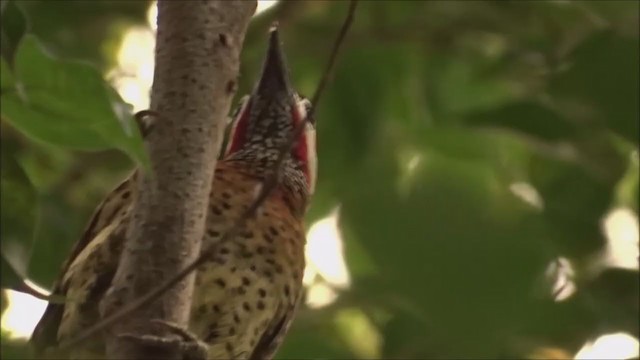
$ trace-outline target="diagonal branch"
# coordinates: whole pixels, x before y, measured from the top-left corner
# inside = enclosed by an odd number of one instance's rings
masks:
[[[336,60],[342,45],[355,16],[355,11],[359,0],[350,0],[349,6],[346,17],[339,31],[333,46],[328,62],[321,79],[311,100],[314,107],[311,109],[309,118],[312,119],[314,111],[318,106],[322,94],[326,86],[332,78]]]
[[[84,331],[80,336],[60,345],[61,350],[67,349],[94,336],[103,330],[110,327],[137,310],[152,303],[179,283],[186,277],[203,264],[227,242],[239,234],[247,221],[254,217],[258,210],[278,183],[278,176],[281,172],[287,155],[290,151],[312,117],[308,117],[295,128],[287,142],[285,142],[280,150],[278,158],[270,174],[264,180],[259,192],[252,203],[236,221],[234,225],[225,233],[217,243],[202,251],[198,257],[173,276],[148,292],[115,311],[111,315]],[[339,32],[321,81],[314,95],[314,106],[318,102],[325,86],[330,80],[338,53],[354,17],[357,0],[351,0],[347,16],[342,27]]]

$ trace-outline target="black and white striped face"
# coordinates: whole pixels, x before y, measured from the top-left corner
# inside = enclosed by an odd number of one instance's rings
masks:
[[[241,153],[244,157],[253,156],[257,159],[263,159],[268,163],[275,163],[283,144],[290,139],[291,134],[301,121],[305,121],[311,107],[310,101],[295,94],[290,103],[282,104],[265,104],[262,99],[249,96],[244,97],[234,118],[225,155],[226,158]],[[294,146],[290,154],[294,164],[304,173],[309,191],[312,194],[315,185],[317,166],[315,126],[312,121],[306,121],[305,130]]]
[[[311,108],[309,100],[299,96],[290,86],[284,57],[281,51],[276,29],[272,30],[269,47],[262,74],[252,94],[244,97],[234,118],[225,157],[240,157],[251,160],[259,160],[266,165],[274,163],[283,144],[290,139],[292,133],[302,121],[306,120]],[[295,168],[300,170],[304,175],[309,193],[313,193],[316,177],[316,157],[315,126],[313,121],[307,121],[304,132],[291,151],[291,159]]]

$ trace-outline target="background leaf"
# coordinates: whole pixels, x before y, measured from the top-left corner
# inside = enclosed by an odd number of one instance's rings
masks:
[[[13,63],[15,53],[19,43],[28,28],[27,21],[22,11],[18,6],[16,1],[10,0],[2,1],[2,6],[0,27],[2,40],[0,47],[3,60],[10,64]]]
[[[28,267],[29,255],[32,244],[36,222],[37,200],[37,195],[28,177],[20,165],[11,154],[11,149],[3,141],[2,146],[0,177],[2,195],[0,202],[3,223],[10,226],[3,226],[1,231],[2,243],[2,252],[3,270],[7,266],[3,274],[3,287],[14,287],[26,276]],[[10,263],[4,264],[10,256]]]
[[[23,41],[16,55],[15,76],[17,80],[15,91],[3,93],[3,116],[20,130],[36,139],[57,145],[88,150],[97,150],[113,147],[121,149],[140,162],[146,162],[141,139],[131,116],[120,120],[115,112],[113,100],[119,100],[113,96],[99,73],[91,65],[56,60],[47,55],[34,37],[28,36]],[[95,94],[87,98],[86,93]]]
[[[640,76],[640,52],[638,48],[637,38],[627,37],[617,35],[611,31],[603,31],[592,36],[577,47],[568,57],[568,69],[559,73],[551,82],[551,93],[561,101],[571,102],[571,107],[576,107],[575,111],[587,111],[592,120],[605,125],[620,135],[637,145],[640,131],[640,118],[638,106],[638,99],[640,95],[640,86],[637,80]]]
[[[19,273],[10,262],[6,259],[4,254],[1,254],[2,285],[0,286],[4,289],[14,289],[21,285],[25,276],[20,274]]]
[[[312,266],[307,274],[305,300],[277,358],[496,358],[573,357],[587,343],[607,333],[625,332],[638,339],[638,281],[637,260],[639,58],[638,1],[397,1],[360,1],[355,21],[346,39],[336,70],[317,112],[319,179],[306,221],[308,229],[330,214],[342,239],[349,277],[340,284]],[[133,139],[125,134],[131,105],[140,108],[151,79],[148,13],[150,2],[71,2],[32,1],[16,3],[28,20],[30,34],[21,40],[13,63],[2,55],[2,210],[3,251],[7,231],[23,245],[34,239],[33,251],[14,251],[17,259],[29,259],[28,277],[48,287],[98,202],[131,171],[131,158],[140,160],[141,148],[134,128]],[[348,5],[346,1],[281,1],[252,20],[243,48],[238,97],[251,91],[266,49],[265,34],[272,21],[278,19],[295,89],[308,96],[312,95]],[[325,228],[314,239],[323,261],[334,264],[333,231]],[[133,85],[142,83],[136,96],[131,96]],[[38,218],[37,232],[31,231],[35,213]],[[16,189],[6,198],[4,188]],[[20,172],[6,170],[13,163]]]

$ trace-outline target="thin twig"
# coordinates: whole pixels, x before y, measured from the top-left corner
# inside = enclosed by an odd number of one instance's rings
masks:
[[[2,259],[2,267],[6,269],[8,273],[13,273],[13,276],[17,278],[14,284],[1,289],[8,289],[28,294],[39,299],[47,301],[51,303],[60,304],[65,303],[67,299],[63,296],[54,294],[47,294],[40,291],[26,282],[27,277],[22,274],[24,273],[13,266],[12,262],[8,261],[6,255],[0,250],[0,256]]]
[[[63,304],[69,302],[70,300],[61,295],[51,294],[47,294],[40,291],[35,288],[24,281],[17,285],[10,288],[12,290],[24,293],[32,296],[38,299],[46,301],[50,303],[57,304]]]
[[[309,115],[313,115],[315,107],[317,108],[322,94],[326,86],[331,79],[337,56],[346,35],[352,23],[355,16],[355,11],[357,6],[358,0],[351,0],[349,5],[348,12],[336,39],[333,46],[327,66],[312,98],[311,102],[313,106]],[[308,118],[313,118],[313,116],[308,116]]]
[[[132,312],[148,304],[157,298],[203,264],[223,245],[235,237],[244,226],[245,222],[254,217],[256,212],[263,204],[278,183],[278,176],[282,171],[286,157],[303,131],[311,116],[307,116],[294,130],[289,139],[285,142],[280,150],[279,155],[270,174],[266,176],[262,183],[260,191],[252,203],[229,230],[225,232],[220,240],[200,253],[199,257],[181,271],[151,291],[123,307],[115,313],[87,329],[82,334],[60,345],[59,350],[64,351],[79,343],[84,341],[110,326]],[[336,40],[326,69],[314,95],[314,108],[330,78],[340,46],[353,20],[356,7],[357,0],[351,0],[347,16]]]

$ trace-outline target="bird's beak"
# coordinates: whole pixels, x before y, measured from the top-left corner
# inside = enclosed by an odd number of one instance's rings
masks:
[[[265,61],[260,79],[255,90],[258,95],[263,98],[269,98],[283,94],[292,95],[293,91],[289,79],[286,63],[280,42],[277,26],[273,26],[270,30],[270,38]]]

